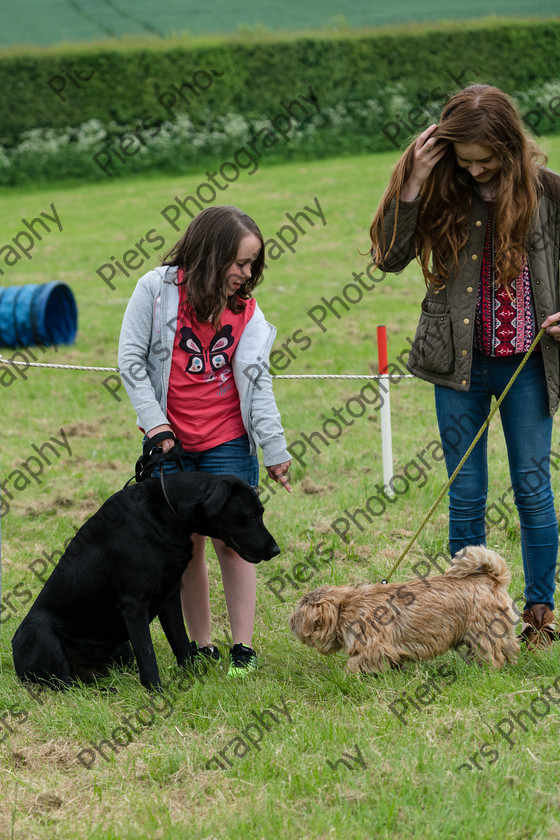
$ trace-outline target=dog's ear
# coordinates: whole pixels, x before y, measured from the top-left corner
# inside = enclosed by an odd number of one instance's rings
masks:
[[[301,628],[302,634],[306,637],[316,636],[320,632],[323,625],[323,619],[322,610],[321,612],[314,610],[303,615],[301,622]]]
[[[204,512],[207,516],[214,516],[220,512],[231,499],[234,489],[227,479],[219,478],[212,489],[209,496],[203,504]]]
[[[305,636],[314,641],[314,645],[325,652],[329,650],[337,650],[340,646],[337,641],[338,614],[339,614],[337,598],[325,587],[307,595],[307,608],[303,610],[302,631]]]

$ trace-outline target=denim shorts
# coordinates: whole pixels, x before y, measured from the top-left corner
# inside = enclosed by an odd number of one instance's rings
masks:
[[[246,434],[240,437],[204,451],[194,452],[186,452],[182,459],[184,471],[196,471],[222,475],[233,475],[246,481],[255,488],[259,485],[259,465],[257,455],[250,455],[248,436]],[[180,472],[180,468],[175,461],[162,462],[164,475]],[[161,467],[157,466],[152,473],[153,477],[159,477]]]

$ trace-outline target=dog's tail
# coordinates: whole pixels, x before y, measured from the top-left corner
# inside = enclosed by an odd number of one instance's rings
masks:
[[[503,558],[495,552],[483,546],[468,546],[457,554],[451,561],[452,565],[445,572],[446,576],[461,578],[478,574],[485,574],[493,578],[501,586],[506,589],[511,579],[511,574]]]

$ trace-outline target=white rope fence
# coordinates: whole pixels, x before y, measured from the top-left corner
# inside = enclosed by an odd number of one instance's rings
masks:
[[[110,367],[86,366],[78,365],[70,365],[50,363],[41,363],[15,360],[6,358],[0,354],[0,364],[6,364],[19,365],[29,367],[34,367],[58,369],[66,369],[73,370],[90,371],[113,372],[118,373],[120,372],[118,368]]]
[[[339,374],[303,374],[299,375],[293,374],[272,374],[272,378],[281,379],[361,379],[372,379],[377,380],[391,378],[392,380],[401,379],[414,379],[415,377],[410,374]],[[120,374],[120,369],[113,367],[89,366],[31,362],[14,360],[3,357],[0,353],[0,364],[8,364],[43,368],[75,370],[95,372],[108,372]]]
[[[384,393],[384,397],[380,410],[382,445],[382,453],[384,481],[387,486],[393,474],[392,438],[391,427],[390,393],[389,389],[390,383],[405,379],[415,379],[412,374],[388,374],[387,338],[385,326],[377,326],[379,374],[270,374],[276,380],[378,380]],[[92,366],[23,361],[4,357],[0,353],[0,364],[9,364],[17,366],[44,368],[63,370],[74,370],[88,372],[106,372],[120,375],[120,370],[116,367]]]
[[[408,374],[303,374],[298,375],[294,374],[271,374],[273,378],[282,379],[370,379],[376,380],[389,378],[394,379],[414,379],[414,375]],[[50,363],[42,363],[14,360],[3,357],[0,353],[0,364],[6,364],[19,365],[27,367],[33,367],[87,371],[110,372],[120,374],[120,370],[115,367],[87,366],[79,365],[70,365]]]

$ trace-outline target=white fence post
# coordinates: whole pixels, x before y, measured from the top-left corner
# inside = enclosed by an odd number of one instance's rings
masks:
[[[393,497],[394,492],[390,483],[393,477],[393,465],[390,396],[389,386],[387,341],[386,326],[382,325],[377,327],[379,382],[380,393],[383,403],[380,410],[381,424],[383,479],[386,495]]]

